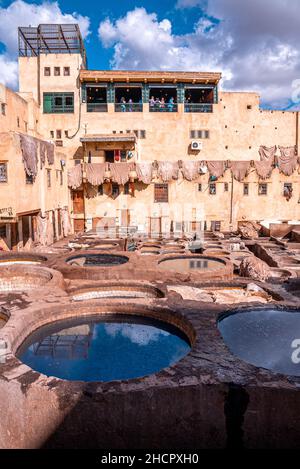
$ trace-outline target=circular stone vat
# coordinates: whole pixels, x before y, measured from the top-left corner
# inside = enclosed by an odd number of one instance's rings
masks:
[[[165,296],[162,291],[150,285],[132,285],[128,286],[116,284],[112,284],[110,285],[105,285],[94,288],[85,289],[76,293],[76,294],[72,296],[72,300],[76,301],[80,301],[103,298],[161,298]]]
[[[177,272],[196,271],[208,271],[206,272],[217,270],[225,265],[220,259],[214,259],[207,257],[180,256],[163,259],[158,262],[158,267],[163,270],[168,271],[172,270]]]
[[[129,261],[128,257],[119,255],[109,254],[86,254],[82,255],[73,256],[67,259],[66,262],[71,265],[88,267],[90,266],[107,267],[111,267],[124,264]]]
[[[140,254],[143,255],[157,255],[161,252],[160,251],[155,249],[149,248],[147,249],[143,248],[140,250]]]
[[[37,371],[46,375],[73,381],[99,381],[126,380],[150,375],[174,364],[185,356],[190,350],[191,346],[189,340],[181,330],[164,322],[141,316],[118,314],[104,315],[70,319],[53,323],[42,327],[29,336],[17,351],[17,356],[21,361]]]
[[[0,312],[0,330],[3,326],[4,328],[4,326],[8,320],[8,317],[6,316],[7,315]]]
[[[222,244],[221,242],[219,243],[206,245],[205,248],[206,249],[222,249]]]
[[[52,280],[53,277],[51,272],[49,270],[42,267],[27,266],[21,265],[13,265],[11,266],[3,266],[0,272],[0,292],[21,291],[28,290],[40,287],[45,285]]]
[[[118,243],[101,243],[97,244],[93,244],[88,248],[90,249],[94,249],[107,250],[116,249],[120,246],[119,245]]]
[[[163,245],[162,248],[162,249],[166,251],[169,250],[176,250],[180,251],[185,249],[185,247],[184,245],[173,243],[175,244],[170,243],[170,244]]]
[[[147,248],[145,249],[151,248],[160,249],[161,246],[157,244],[147,243],[143,243],[140,247],[140,249],[144,249]]]
[[[246,362],[256,366],[268,369],[272,371],[289,375],[300,376],[300,365],[298,359],[300,355],[300,310],[287,309],[283,310],[272,308],[264,309],[249,309],[241,311],[235,311],[220,317],[218,327],[225,343],[233,354]]]
[[[0,267],[5,266],[13,265],[17,264],[36,265],[40,264],[48,260],[47,259],[47,258],[43,256],[35,254],[19,253],[15,253],[13,254],[6,254],[0,255]]]
[[[205,249],[205,255],[212,256],[226,256],[230,255],[230,253],[229,251],[221,250],[208,250],[206,251]]]

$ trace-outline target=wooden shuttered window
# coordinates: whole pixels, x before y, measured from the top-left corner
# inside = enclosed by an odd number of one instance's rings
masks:
[[[163,183],[161,184],[154,184],[154,202],[157,203],[168,203],[168,185],[167,183]]]

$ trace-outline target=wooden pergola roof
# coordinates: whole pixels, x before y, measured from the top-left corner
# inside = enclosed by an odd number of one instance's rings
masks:
[[[145,82],[170,83],[183,82],[197,84],[195,83],[208,84],[217,84],[220,80],[222,76],[221,73],[213,72],[199,72],[153,71],[131,71],[109,70],[100,71],[92,70],[80,70],[80,80],[83,82],[122,82],[126,83],[135,82]]]
[[[134,133],[130,133],[122,134],[118,133],[120,134],[87,134],[80,138],[81,143],[82,142],[105,142],[103,143],[112,142],[130,142],[135,143],[136,141],[136,137]]]

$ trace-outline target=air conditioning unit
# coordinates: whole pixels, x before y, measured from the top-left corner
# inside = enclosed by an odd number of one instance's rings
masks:
[[[202,150],[203,146],[203,143],[201,142],[196,141],[192,141],[191,144],[191,149],[197,151]]]

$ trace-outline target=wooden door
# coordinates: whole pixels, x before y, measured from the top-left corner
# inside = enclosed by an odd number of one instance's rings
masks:
[[[74,231],[77,232],[84,232],[85,228],[85,224],[84,219],[76,219],[72,220],[74,221]]]
[[[161,234],[161,217],[150,217],[150,237],[160,236]]]
[[[83,214],[84,212],[84,201],[83,190],[77,190],[79,191],[74,191],[72,192],[73,206],[73,213],[76,214]]]
[[[121,226],[124,227],[128,227],[130,224],[130,210],[128,209],[121,209]]]

